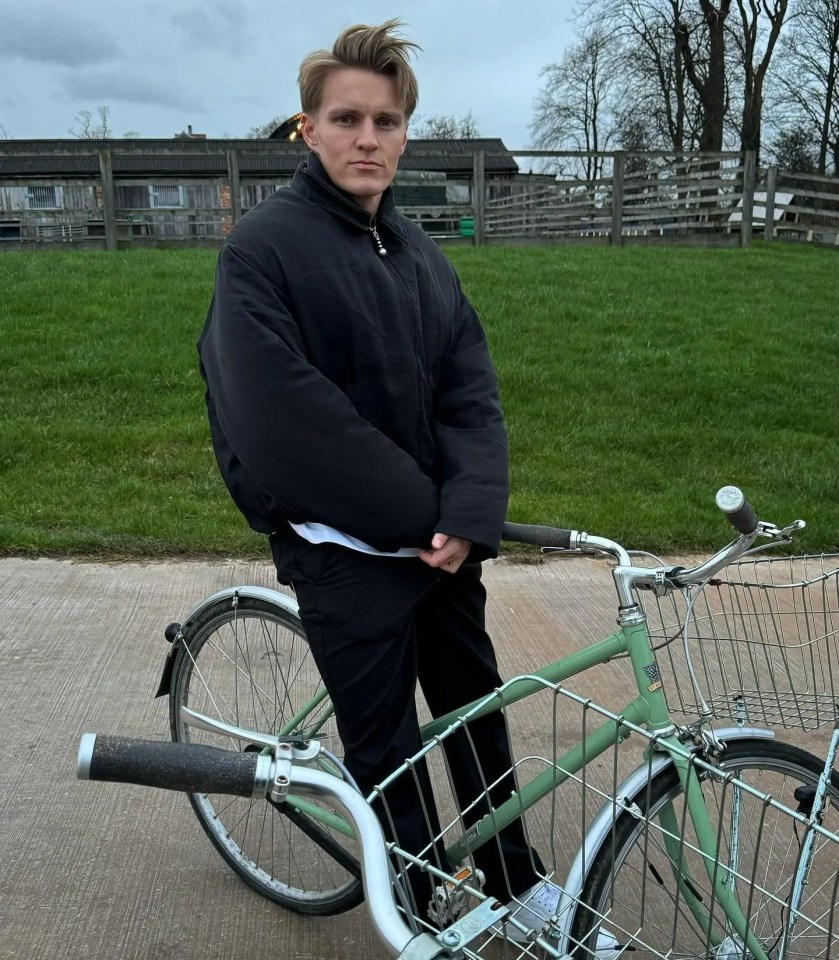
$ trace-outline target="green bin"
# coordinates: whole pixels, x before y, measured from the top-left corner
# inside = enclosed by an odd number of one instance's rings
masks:
[[[474,237],[474,217],[461,217],[459,224],[459,232],[461,237]]]

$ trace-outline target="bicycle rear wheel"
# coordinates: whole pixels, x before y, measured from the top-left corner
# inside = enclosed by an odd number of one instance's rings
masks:
[[[625,812],[619,816],[591,866],[571,929],[575,960],[601,956],[586,946],[595,942],[601,925],[621,942],[632,939],[634,960],[652,957],[697,958],[752,958],[729,925],[719,901],[714,895],[686,809],[684,792],[675,769],[671,765],[633,798],[642,819]],[[778,958],[804,832],[802,825],[744,789],[737,791],[697,768],[711,821],[719,833],[718,868],[732,886],[749,928],[770,958]],[[799,787],[815,788],[825,762],[798,748],[764,739],[729,742],[721,767],[755,789],[795,811],[803,805],[794,793]],[[839,844],[817,836],[812,864],[793,938],[786,956],[790,960],[815,960],[839,955],[839,913],[837,875]],[[839,833],[839,774],[833,772],[823,824],[833,834]],[[704,913],[707,930],[697,919],[690,903]],[[670,841],[665,832],[675,831],[681,839]],[[806,805],[807,789],[798,793]],[[727,868],[733,863],[735,878]]]
[[[238,597],[221,599],[191,625],[173,670],[170,700],[170,723],[172,739],[242,750],[242,742],[194,727],[181,712],[182,705],[209,717],[268,734],[278,733],[307,703],[322,684],[299,619],[283,607],[258,598]],[[257,893],[296,912],[317,915],[335,914],[356,906],[364,896],[352,864],[357,858],[356,842],[287,806],[265,800],[191,793],[189,800],[205,832],[226,862]],[[343,752],[328,698],[301,718],[292,732],[317,738],[339,757]]]

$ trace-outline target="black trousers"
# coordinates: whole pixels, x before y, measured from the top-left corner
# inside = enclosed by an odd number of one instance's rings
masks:
[[[501,684],[495,654],[484,625],[485,597],[479,564],[464,564],[456,574],[442,574],[416,559],[371,556],[332,544],[313,545],[291,531],[270,537],[279,582],[293,584],[311,651],[333,703],[348,768],[366,794],[421,747],[415,700],[417,679],[433,716],[440,716],[486,694]],[[496,712],[469,724],[469,735],[461,731],[446,741],[446,755],[460,809],[471,804],[499,779],[489,796],[494,807],[514,790],[508,736],[503,714]],[[416,777],[400,776],[386,791],[386,811],[377,810],[386,832],[400,847],[415,855],[426,849],[440,828],[425,764],[416,769]],[[517,820],[476,852],[475,863],[486,875],[485,893],[504,901],[525,892],[545,869],[527,843],[521,822]],[[422,913],[429,897],[429,881],[409,869],[412,891]],[[467,814],[467,826],[488,812],[484,801]],[[441,849],[436,849],[440,868],[447,871],[458,865],[444,863]]]

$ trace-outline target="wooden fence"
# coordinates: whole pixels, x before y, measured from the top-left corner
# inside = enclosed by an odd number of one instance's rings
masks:
[[[539,241],[628,243],[678,239],[691,242],[749,244],[756,234],[764,239],[788,238],[839,245],[839,178],[778,171],[777,167],[757,168],[754,153],[743,155],[732,153],[680,155],[618,152],[601,154],[602,175],[593,181],[566,178],[530,184],[525,181],[480,186],[480,161],[476,161],[476,197],[485,196],[476,206],[476,243]],[[585,154],[542,151],[515,155],[556,162],[584,158]]]
[[[482,244],[533,242],[596,242],[618,245],[633,242],[749,243],[755,234],[771,241],[779,237],[839,245],[839,179],[757,167],[753,153],[684,154],[611,152],[596,154],[598,175],[593,181],[552,173],[487,176],[487,152],[478,149],[471,154],[472,175],[445,202],[401,208],[433,237]],[[114,177],[112,148],[87,147],[98,168],[83,178],[67,174],[0,180],[0,249],[21,244],[71,243],[112,249],[126,245],[219,244],[244,213],[290,179],[290,175],[241,175],[241,150],[231,146],[216,158],[212,174]],[[583,153],[510,150],[521,167],[535,164],[560,170],[591,156]],[[173,152],[207,153],[211,145],[181,144]],[[276,144],[256,141],[246,149],[269,152]],[[141,154],[126,147],[125,154]]]

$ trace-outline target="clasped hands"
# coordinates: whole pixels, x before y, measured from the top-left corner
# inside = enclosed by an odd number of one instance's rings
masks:
[[[418,558],[430,566],[451,574],[455,573],[466,559],[471,548],[471,541],[461,538],[440,533],[436,533],[432,539],[430,549],[420,551]]]

